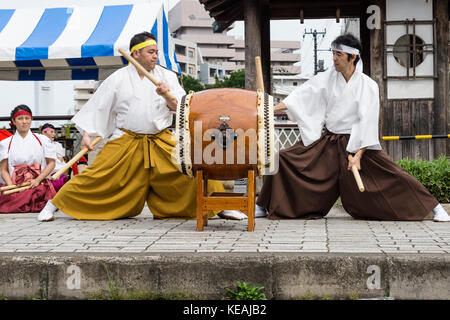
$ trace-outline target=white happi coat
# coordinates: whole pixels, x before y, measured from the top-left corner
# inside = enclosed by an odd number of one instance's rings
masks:
[[[374,150],[381,150],[378,133],[379,105],[379,91],[377,83],[357,68],[347,83],[341,72],[336,71],[334,67],[327,71],[320,73],[313,77],[291,93],[282,101],[288,108],[288,116],[298,124],[301,137],[306,147],[321,137],[323,127],[336,134],[350,134],[347,151],[353,153],[364,147]]]
[[[120,128],[143,134],[157,134],[172,124],[173,114],[167,106],[165,99],[156,93],[156,86],[145,77],[141,79],[135,67],[131,64],[116,71],[102,83],[90,99],[75,116],[72,120],[80,132],[87,132],[91,137],[98,136],[111,140],[119,137],[124,133]],[[175,74],[157,65],[150,73],[157,81],[163,81],[169,86],[171,94],[175,96],[179,101],[185,92],[178,82]]]
[[[47,166],[46,158],[56,159],[56,153],[55,148],[51,141],[47,136],[40,134],[35,134],[42,144],[42,146],[30,130],[29,130],[25,138],[22,138],[18,132],[16,131],[14,135],[5,139],[0,142],[0,161],[7,158],[8,160],[8,168],[10,176],[13,174],[14,166],[26,164],[27,165],[31,165],[35,163],[41,163],[41,172]],[[3,179],[1,183],[4,183]]]

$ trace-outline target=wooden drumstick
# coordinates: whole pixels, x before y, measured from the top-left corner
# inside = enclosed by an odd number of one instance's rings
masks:
[[[65,172],[75,163],[85,154],[90,150],[87,147],[83,149],[68,162],[50,178],[53,180],[55,180],[57,179]],[[91,142],[91,146],[95,146],[102,138],[99,136],[98,136]]]
[[[29,180],[28,182],[23,183],[17,186],[18,185],[12,185],[1,187],[0,186],[0,191],[4,191],[13,189],[26,186],[30,184]]]
[[[360,192],[364,192],[365,190],[364,186],[362,181],[358,170],[356,166],[354,165],[352,165],[351,169],[352,171],[357,184]],[[351,161],[352,161],[353,158],[352,155],[349,154],[348,156],[348,160]]]
[[[157,87],[160,83],[144,68],[130,55],[122,49],[120,48],[117,50],[145,76]],[[167,98],[172,100],[173,99],[177,99],[169,92],[165,92],[164,95]]]
[[[255,59],[256,70],[258,89],[260,89],[263,93],[264,91],[264,86],[262,70],[261,61],[260,56],[256,56]]]
[[[21,187],[6,191],[3,192],[3,195],[6,195],[19,192],[32,188],[30,185],[26,185],[28,186]]]

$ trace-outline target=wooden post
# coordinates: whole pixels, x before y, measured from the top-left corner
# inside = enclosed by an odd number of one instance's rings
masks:
[[[203,192],[202,194],[203,198],[209,197],[208,196],[208,178],[206,173],[203,177]],[[208,216],[208,210],[203,210],[202,208],[203,222],[203,226],[207,226]]]
[[[386,143],[381,138],[384,133],[383,126],[383,119],[387,104],[387,88],[385,80],[383,79],[384,61],[384,22],[386,18],[386,0],[370,0],[364,3],[368,5],[377,5],[380,9],[380,13],[381,29],[374,29],[370,30],[370,75],[373,80],[376,81],[379,87],[380,101],[379,128],[379,140],[382,148],[386,150]],[[362,24],[367,28],[366,21],[361,21]]]
[[[261,56],[261,8],[258,0],[248,0],[243,2],[244,8],[245,39],[245,88],[251,90],[256,90],[256,70],[254,61],[256,56]]]
[[[433,14],[436,21],[436,35],[435,56],[437,67],[437,79],[434,80],[434,103],[433,118],[434,116],[433,134],[445,134],[450,133],[449,112],[449,71],[448,67],[449,61],[448,41],[449,37],[449,6],[448,1],[443,1],[435,0],[433,3]],[[435,139],[434,144],[434,156],[435,158],[442,154],[450,155],[450,144],[449,139]]]
[[[197,190],[197,231],[202,231],[203,229],[203,197],[204,191],[203,178],[203,174],[202,170],[197,170],[196,176]]]
[[[271,63],[271,55],[270,32],[270,15],[269,0],[263,0],[261,3],[261,16],[260,20],[261,38],[261,55],[262,69],[264,84],[264,92],[272,95],[272,91],[271,70],[272,72]]]
[[[366,22],[369,16],[366,11],[369,5],[368,0],[360,1],[360,22],[359,27],[360,35],[360,39],[362,47],[362,52],[363,72],[367,75],[371,75],[370,65],[371,60],[370,41],[370,31],[367,27]]]
[[[263,77],[261,62],[261,60],[259,56],[258,55],[255,59],[256,74],[257,82],[257,89],[262,90],[260,91],[265,92]]]
[[[255,221],[255,175],[253,170],[249,170],[248,173],[248,188],[247,186],[248,192],[247,191],[248,201],[248,212],[247,216],[248,220],[248,231],[254,231]]]

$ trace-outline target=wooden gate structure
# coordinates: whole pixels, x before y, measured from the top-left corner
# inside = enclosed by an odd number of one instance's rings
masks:
[[[305,19],[337,18],[359,18],[364,72],[378,83],[380,91],[380,141],[382,136],[424,135],[428,134],[441,135],[450,133],[449,88],[449,7],[448,0],[345,0],[341,1],[319,0],[199,0],[215,21],[213,25],[215,32],[222,32],[235,21],[244,21],[245,26],[246,88],[256,90],[255,56],[260,56],[262,62],[265,91],[271,93],[270,64],[270,20],[300,19],[300,23]],[[383,148],[395,161],[404,158],[431,160],[442,154],[450,156],[450,139],[435,139],[431,140],[382,141]],[[380,22],[372,27],[375,20]]]

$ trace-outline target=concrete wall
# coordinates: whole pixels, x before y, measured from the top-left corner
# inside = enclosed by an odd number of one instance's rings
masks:
[[[12,299],[24,299],[28,297],[43,297],[47,299],[85,299],[91,294],[108,292],[110,285],[124,292],[143,291],[164,294],[184,292],[194,297],[205,299],[220,299],[226,295],[225,288],[236,288],[236,281],[244,281],[249,284],[264,286],[264,292],[268,299],[301,299],[306,296],[326,297],[336,299],[390,297],[397,299],[450,299],[450,280],[450,255],[432,254],[411,255],[407,254],[390,255],[378,254],[339,254],[255,253],[219,254],[157,253],[145,255],[112,254],[22,254],[0,254],[0,296]]]

